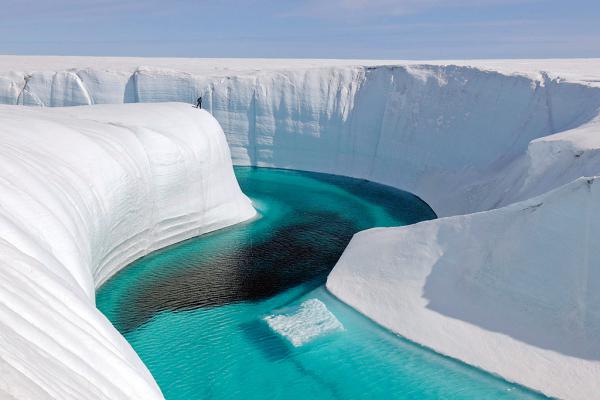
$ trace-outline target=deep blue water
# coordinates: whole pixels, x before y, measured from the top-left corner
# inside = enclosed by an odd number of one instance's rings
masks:
[[[534,393],[423,348],[388,332],[335,299],[324,288],[325,279],[354,233],[371,227],[404,225],[434,218],[435,214],[424,202],[408,193],[361,180],[321,174],[271,169],[236,168],[236,174],[244,192],[252,199],[261,216],[255,220],[189,240],[154,253],[135,262],[107,282],[97,293],[97,304],[135,349],[155,377],[167,400],[224,399],[531,399],[542,398]],[[263,318],[275,315],[295,315],[305,300],[320,300],[344,329],[320,334],[298,348],[267,324]],[[307,325],[292,325],[292,337]],[[309,325],[313,315],[304,318]]]

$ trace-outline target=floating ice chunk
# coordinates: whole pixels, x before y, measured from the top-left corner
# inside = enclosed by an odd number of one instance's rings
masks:
[[[322,335],[336,331],[345,329],[338,319],[329,311],[324,303],[317,299],[309,299],[302,303],[296,312],[286,315],[273,315],[263,318],[274,331],[287,338],[295,347],[299,347]]]

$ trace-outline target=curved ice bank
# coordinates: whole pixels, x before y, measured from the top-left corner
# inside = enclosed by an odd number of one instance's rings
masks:
[[[264,60],[125,59],[43,57],[35,58],[2,56],[0,64],[0,71],[0,102],[48,106],[132,102],[181,101],[193,103],[201,94],[205,106],[223,126],[236,164],[280,167],[332,173],[367,179],[407,190],[421,197],[441,216],[486,210],[524,199],[530,192],[525,188],[516,197],[510,185],[518,184],[527,162],[522,162],[533,140],[581,126],[594,118],[600,105],[600,60],[511,60],[422,63],[410,62],[308,60],[304,61]],[[570,176],[551,185],[556,187],[578,177]]]
[[[597,239],[600,232],[600,190],[596,176],[600,175],[600,116],[573,129],[533,140],[525,153],[497,172],[495,183],[502,203],[511,205],[489,211],[437,220],[408,227],[365,231],[355,236],[328,279],[327,288],[341,299],[389,329],[438,351],[550,395],[568,399],[596,399],[600,390],[600,253]],[[490,187],[492,199],[485,208],[494,208],[499,199]]]
[[[449,217],[405,227],[374,229],[361,232],[354,237],[327,280],[327,288],[339,298],[382,325],[408,338],[435,350],[550,395],[566,399],[597,399],[600,393],[600,248],[597,241],[600,236],[600,179],[592,177],[579,179],[544,195],[499,209],[463,216]]]
[[[242,193],[234,176],[228,146],[219,124],[207,113],[185,104],[172,104],[78,107],[63,109],[44,109],[0,105],[0,288],[0,399],[163,399],[160,391],[146,368],[125,340],[95,307],[94,289],[121,267],[153,250],[183,239],[245,220],[256,213]]]

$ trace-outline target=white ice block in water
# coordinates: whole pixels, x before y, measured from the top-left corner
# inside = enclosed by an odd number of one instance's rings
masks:
[[[301,304],[296,312],[289,314],[272,315],[264,318],[267,323],[274,331],[288,339],[295,347],[299,347],[311,341],[320,336],[336,331],[345,330],[340,321],[329,311],[324,303],[317,299],[310,299],[305,301]]]

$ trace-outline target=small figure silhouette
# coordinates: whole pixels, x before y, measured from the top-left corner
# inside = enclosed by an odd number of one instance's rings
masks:
[[[202,97],[200,97],[197,99],[197,103],[196,108],[197,108],[201,109],[202,107]]]

